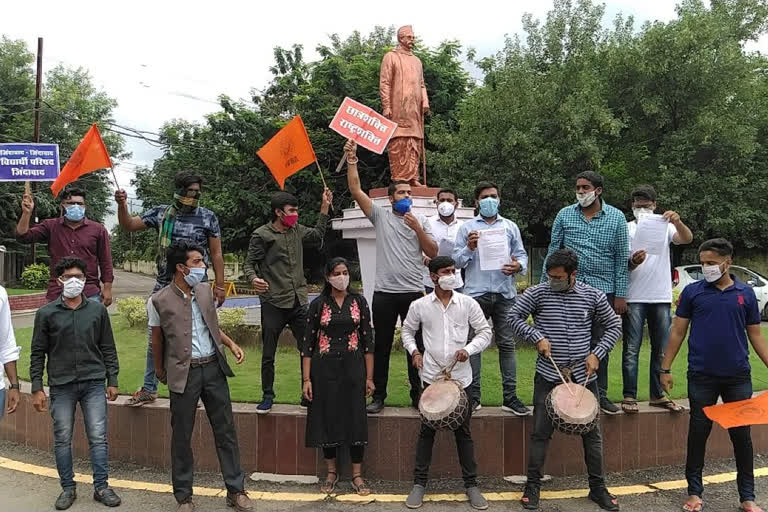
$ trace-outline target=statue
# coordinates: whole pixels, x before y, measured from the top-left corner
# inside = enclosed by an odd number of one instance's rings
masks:
[[[423,186],[418,180],[419,166],[424,156],[424,116],[429,113],[429,104],[423,77],[422,62],[412,52],[414,44],[414,34],[411,26],[403,26],[397,31],[398,45],[396,49],[387,53],[382,60],[380,75],[380,92],[383,116],[396,122],[398,126],[387,146],[391,170],[391,181],[407,181],[413,186]]]

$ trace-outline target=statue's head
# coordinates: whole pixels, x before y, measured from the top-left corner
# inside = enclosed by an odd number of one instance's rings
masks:
[[[406,25],[398,29],[397,34],[398,41],[401,46],[409,50],[409,51],[413,49],[415,36],[411,25]]]

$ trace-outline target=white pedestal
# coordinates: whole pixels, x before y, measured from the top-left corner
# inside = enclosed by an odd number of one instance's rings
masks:
[[[375,285],[376,263],[376,235],[374,227],[355,202],[352,208],[344,209],[343,216],[332,220],[332,229],[343,231],[343,239],[356,239],[360,264],[364,295],[369,304],[372,304],[372,298]],[[428,216],[437,215],[435,200],[438,189],[426,189],[417,189],[412,197],[413,202],[412,213]],[[370,194],[374,203],[382,208],[392,208],[385,189],[373,189]],[[466,220],[474,218],[474,208],[464,207],[460,204],[455,213],[457,219]]]

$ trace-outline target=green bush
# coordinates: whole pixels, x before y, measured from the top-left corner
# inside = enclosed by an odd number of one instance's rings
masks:
[[[226,333],[244,325],[245,325],[245,318],[246,314],[244,308],[222,308],[218,310],[218,315],[219,327]]]
[[[117,300],[117,306],[118,312],[124,316],[131,327],[135,327],[146,326],[148,321],[146,306],[146,298],[135,296],[131,297],[121,298]]]
[[[21,280],[25,288],[29,289],[38,290],[47,289],[47,284],[50,278],[50,271],[48,266],[41,264],[31,264],[24,269],[21,275]]]

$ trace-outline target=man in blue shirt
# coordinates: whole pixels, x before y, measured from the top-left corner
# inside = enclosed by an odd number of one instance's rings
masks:
[[[546,261],[557,250],[567,248],[576,252],[579,258],[579,280],[604,292],[617,314],[622,315],[628,310],[626,300],[629,282],[629,246],[627,222],[623,212],[605,203],[602,197],[603,189],[603,177],[593,171],[586,171],[578,175],[576,181],[576,204],[563,208],[557,215],[553,225],[550,245],[544,263],[545,270],[542,274],[542,283],[547,281]],[[600,406],[604,413],[618,414],[621,410],[607,399],[608,381],[608,358],[598,371],[598,387],[600,391]],[[601,326],[594,324],[592,344],[597,345],[603,334]]]
[[[681,294],[670,336],[667,351],[661,367],[661,384],[667,392],[673,388],[671,367],[690,326],[691,330],[688,345],[688,391],[691,411],[690,416],[686,468],[689,496],[682,509],[689,511],[702,511],[702,475],[707,440],[713,423],[706,416],[702,408],[716,404],[720,397],[725,403],[752,398],[752,388],[747,337],[762,361],[768,367],[768,347],[761,331],[759,310],[755,294],[751,287],[737,280],[727,272],[732,262],[733,246],[725,239],[719,238],[704,242],[698,251],[705,279],[686,286]],[[753,512],[761,510],[755,503],[753,464],[753,450],[749,425],[728,429],[733,446],[737,469],[737,483],[742,510]]]
[[[515,223],[499,215],[500,196],[498,187],[494,183],[482,182],[475,188],[475,199],[478,215],[461,226],[456,236],[453,258],[457,268],[465,268],[464,293],[474,298],[480,305],[487,319],[492,318],[496,343],[498,348],[503,390],[503,410],[519,416],[529,415],[530,411],[518,398],[516,392],[516,363],[514,335],[507,320],[517,294],[515,280],[517,274],[526,272],[528,260],[519,228]],[[500,270],[482,270],[477,248],[481,233],[486,230],[505,230],[510,257]],[[470,357],[473,379],[468,391],[475,411],[480,408],[481,390],[481,354]]]

